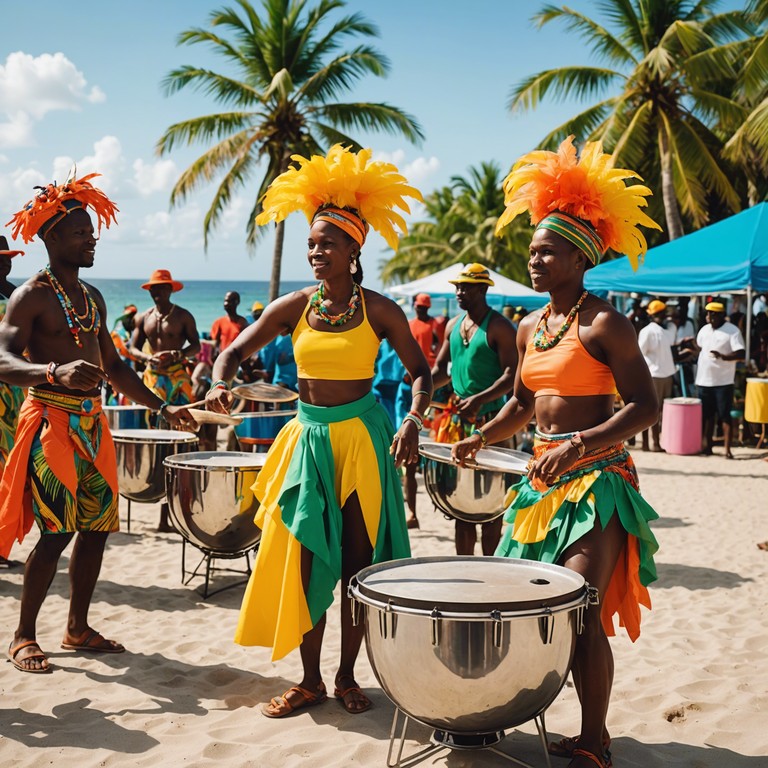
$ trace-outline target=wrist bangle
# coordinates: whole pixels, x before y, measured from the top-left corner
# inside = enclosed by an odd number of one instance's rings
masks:
[[[52,361],[48,363],[46,370],[46,379],[49,384],[54,385],[56,384],[55,377],[55,372],[59,364]]]
[[[221,388],[229,390],[229,386],[227,382],[223,380],[216,380],[210,385],[209,391],[213,391],[214,389]]]
[[[581,433],[577,431],[569,440],[571,445],[576,448],[577,452],[577,457],[582,458],[586,451],[586,447],[583,441]]]
[[[485,447],[487,446],[487,437],[483,430],[481,429],[476,429],[474,433],[475,435],[479,435],[481,440],[482,446]]]
[[[165,402],[163,403],[162,403],[158,411],[161,416],[164,416],[164,410],[168,407],[169,403]]]
[[[414,415],[409,412],[405,417],[403,423],[406,421],[410,421],[414,423],[419,431],[421,431],[423,427],[423,423],[421,419]]]
[[[429,397],[431,397],[431,393],[425,390],[420,390],[413,392],[413,397],[417,397],[419,395],[425,395]]]

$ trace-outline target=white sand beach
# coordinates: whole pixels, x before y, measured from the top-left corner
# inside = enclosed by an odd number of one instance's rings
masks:
[[[393,706],[377,684],[364,652],[359,662],[358,677],[375,706],[364,715],[348,715],[334,699],[281,721],[264,718],[258,706],[299,680],[301,667],[297,651],[273,665],[268,649],[237,647],[232,641],[243,586],[201,599],[199,579],[185,587],[180,580],[182,539],[176,534],[154,534],[159,505],[133,505],[131,531],[111,536],[90,616],[91,625],[127,646],[121,655],[80,655],[59,649],[67,614],[67,549],[39,619],[38,640],[55,667],[51,675],[23,674],[8,664],[0,664],[0,764],[20,768],[65,764],[85,768],[120,766],[313,766],[385,766]],[[634,452],[643,492],[662,517],[653,526],[661,546],[657,559],[659,580],[650,588],[655,610],[644,615],[642,637],[633,645],[624,635],[613,639],[617,673],[608,724],[613,740],[614,765],[620,768],[764,768],[768,763],[768,555],[757,549],[756,541],[768,539],[768,465],[754,449],[735,448],[736,460]],[[453,555],[453,524],[435,511],[421,487],[418,501],[422,528],[412,533],[414,555]],[[22,573],[0,570],[0,621],[5,649],[17,622]],[[577,699],[569,683],[546,714],[550,737],[579,732]],[[536,765],[545,765],[533,723],[510,732],[500,748]],[[500,757],[481,751],[440,753],[421,764],[455,768],[512,765]],[[338,616],[332,616],[325,636],[324,663],[327,684],[332,683],[339,647]],[[427,743],[430,731],[418,725],[411,728],[407,751]],[[35,531],[11,555],[22,561],[38,538]],[[233,575],[215,575],[214,589]],[[552,766],[566,766],[566,761],[552,757]]]

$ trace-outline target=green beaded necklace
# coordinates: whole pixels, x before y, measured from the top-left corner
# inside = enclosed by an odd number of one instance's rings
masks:
[[[568,314],[563,324],[556,334],[550,334],[547,329],[547,322],[552,310],[551,302],[547,304],[534,332],[533,343],[535,348],[540,351],[544,351],[550,349],[558,344],[572,324],[583,302],[588,295],[588,291],[584,290],[578,301],[572,308]]]
[[[354,315],[360,304],[361,298],[359,285],[353,281],[353,290],[346,310],[338,315],[330,315],[324,304],[324,284],[321,282],[310,300],[310,304],[315,314],[326,323],[333,326],[338,326],[346,324]]]

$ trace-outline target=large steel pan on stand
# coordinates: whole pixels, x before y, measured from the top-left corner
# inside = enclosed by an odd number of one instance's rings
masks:
[[[242,452],[204,451],[177,454],[165,459],[165,479],[171,520],[183,538],[182,561],[182,583],[187,584],[198,575],[201,567],[205,564],[204,598],[228,588],[244,583],[242,579],[211,592],[209,587],[212,570],[243,574],[247,578],[251,572],[249,553],[257,549],[262,533],[253,520],[260,502],[255,496],[252,488],[267,455]],[[202,553],[202,559],[192,571],[186,570],[186,546],[188,542]],[[213,566],[215,559],[234,559],[245,557],[245,571]]]
[[[508,488],[519,480],[521,475],[525,474],[530,455],[519,451],[500,447],[485,448],[478,451],[474,459],[466,461],[466,466],[460,467],[451,458],[452,444],[422,441],[419,446],[419,451],[424,460],[424,474],[425,488],[434,505],[447,516],[469,523],[484,523],[492,521],[504,512],[504,502]]]
[[[349,594],[353,601],[353,620],[365,622],[366,649],[376,678],[396,707],[391,733],[387,766],[400,766],[408,721],[412,719],[433,728],[432,745],[422,755],[445,749],[490,749],[520,765],[530,765],[494,747],[509,729],[534,719],[548,766],[549,762],[544,714],[564,685],[573,658],[576,636],[583,629],[583,610],[597,598],[581,575],[559,566],[508,558],[455,556],[407,559],[379,564],[363,569],[350,581]],[[404,719],[400,734],[396,736],[401,715]],[[414,755],[406,759],[413,765]]]
[[[233,429],[240,451],[267,452],[281,428],[298,414],[293,405],[298,398],[298,393],[284,387],[264,382],[257,382],[233,387],[232,394],[237,398],[249,401],[250,407],[237,413],[244,421]]]
[[[118,486],[120,494],[128,500],[127,519],[127,528],[130,532],[131,502],[154,503],[163,499],[166,495],[163,462],[165,458],[181,451],[195,450],[199,444],[196,434],[181,431],[152,429],[118,429],[112,431],[117,461]]]

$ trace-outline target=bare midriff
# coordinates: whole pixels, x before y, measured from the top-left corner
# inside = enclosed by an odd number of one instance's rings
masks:
[[[575,396],[558,396],[544,395],[535,398],[535,417],[538,430],[546,434],[560,434],[585,430],[603,423],[613,416],[615,395]]]
[[[299,395],[302,402],[324,407],[329,407],[347,404],[360,399],[369,393],[372,388],[372,379],[352,380],[337,380],[299,379],[298,384]]]

